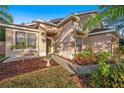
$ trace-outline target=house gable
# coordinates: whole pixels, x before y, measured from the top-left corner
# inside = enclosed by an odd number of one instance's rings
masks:
[[[72,58],[72,56],[75,52],[75,35],[77,35],[76,33],[79,32],[78,36],[80,34],[82,33],[82,25],[86,23],[89,19],[90,16],[95,16],[97,12],[95,11],[91,12],[81,13],[75,13],[71,14],[64,18],[57,19],[49,21],[39,20],[33,21],[33,23],[29,24],[18,25],[12,24],[6,24],[0,23],[0,26],[3,26],[8,28],[6,32],[7,35],[6,36],[7,39],[6,46],[7,51],[6,54],[9,53],[7,56],[9,55],[11,56],[12,54],[15,55],[17,54],[15,53],[16,52],[10,51],[10,49],[13,43],[14,42],[12,38],[14,37],[14,30],[17,30],[25,32],[33,32],[38,34],[38,52],[40,56],[46,56],[46,52],[47,40],[48,39],[52,41],[52,45],[50,46],[54,47],[53,52],[54,50],[54,53],[62,55],[65,57],[70,58]],[[81,35],[80,37],[83,39],[83,45],[81,46],[81,45],[79,46],[83,49],[88,48],[86,47],[92,45],[94,46],[92,47],[98,48],[100,47],[96,47],[98,46],[93,44],[105,42],[103,43],[105,44],[108,39],[109,42],[112,38],[116,38],[114,37],[116,33],[112,30],[110,32],[110,29],[101,29],[102,25],[98,25],[99,29],[97,28],[98,29],[89,30],[89,37],[87,41],[86,37],[84,40]],[[113,37],[106,39],[106,33],[110,33],[112,37],[113,34]],[[100,40],[100,35],[102,39],[103,38],[104,41],[103,42],[101,38]],[[90,43],[94,43],[92,44]],[[94,51],[96,51],[95,49]],[[101,45],[102,47],[102,44]],[[106,48],[106,45],[105,46]]]

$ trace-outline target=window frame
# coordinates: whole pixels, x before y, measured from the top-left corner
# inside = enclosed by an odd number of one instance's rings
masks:
[[[15,44],[13,45],[17,45],[17,37],[18,39],[17,35],[18,37],[17,33],[21,33],[25,34],[25,35],[21,37],[24,37],[25,41],[26,40],[26,33],[25,32],[21,32],[17,31],[16,33],[15,31]],[[19,49],[23,49],[21,48],[16,48]],[[25,42],[25,43],[26,43],[27,42]],[[27,45],[26,44],[26,46],[27,46]]]
[[[23,31],[17,30],[12,31],[14,32],[13,35],[13,45],[16,45],[16,33],[19,32],[27,34],[26,35],[26,46],[25,50],[37,50],[38,48],[38,33],[36,32]],[[28,33],[35,34],[36,36],[36,47],[34,48],[29,48],[27,47],[28,39]],[[13,51],[21,51],[25,49],[17,48],[19,49],[13,49]]]
[[[27,48],[29,45],[29,34],[31,34],[35,35],[35,47],[33,48],[34,47],[31,48],[30,46],[30,49],[36,49],[37,47],[37,35],[33,33],[27,33]],[[31,38],[30,37],[30,39],[31,39]]]
[[[76,36],[76,52],[79,53],[81,51],[82,51],[83,42],[83,38],[79,36]],[[79,37],[81,40],[81,44],[77,43],[77,38],[79,41]],[[77,48],[80,47],[80,50],[78,49]]]

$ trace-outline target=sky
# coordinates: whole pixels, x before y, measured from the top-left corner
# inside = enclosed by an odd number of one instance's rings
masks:
[[[98,10],[99,6],[95,5],[9,5],[9,11],[12,16],[13,16],[14,22],[15,24],[28,23],[32,22],[34,20],[38,19],[47,20],[51,20],[51,19],[64,17],[73,12],[77,12],[90,11]]]

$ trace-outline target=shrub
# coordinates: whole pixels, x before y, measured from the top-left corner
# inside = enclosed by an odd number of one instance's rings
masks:
[[[105,63],[115,63],[115,60],[111,59],[111,53],[108,51],[106,51],[95,54],[92,53],[92,50],[88,49],[86,50],[85,50],[75,56],[75,58],[71,61],[74,63],[80,65],[84,65],[93,64],[97,64],[100,62],[97,60],[105,61]]]
[[[121,45],[119,49],[122,55],[123,53],[124,55],[124,45],[123,45],[122,46]]]
[[[96,54],[93,54],[91,49],[86,49],[80,52],[81,53],[76,54],[74,59],[73,60],[72,59],[73,63],[80,65],[92,64],[96,64],[97,60],[96,56],[94,55]]]
[[[122,46],[122,45],[118,47],[120,48],[115,49],[114,54],[114,56],[113,57],[116,62],[120,61],[121,56],[124,54],[124,45]]]
[[[110,81],[109,79],[110,82],[110,85],[108,86],[115,88],[124,88],[124,65],[122,64],[117,64],[114,68],[110,69],[110,73],[111,72],[109,76]]]
[[[107,61],[107,59],[111,57],[111,53],[108,51],[105,51],[98,53],[98,55],[97,55],[100,60]]]
[[[105,53],[105,52],[101,54],[98,63],[99,61],[99,68],[97,70],[90,74],[90,78],[91,78],[90,84],[94,87],[124,87],[124,65],[122,64],[117,64],[111,68],[110,68],[109,64],[106,63],[107,60],[106,59],[110,56],[106,56],[109,54],[107,53]]]
[[[91,76],[91,85],[97,87],[101,87],[101,86],[103,79],[102,78],[106,79],[106,78],[109,73],[109,65],[105,62],[108,57],[109,53],[107,52],[103,52],[101,53],[100,53],[98,57],[99,57],[98,64],[99,62],[99,67],[95,72],[91,73],[90,78]],[[103,81],[103,83],[104,83],[104,82]]]
[[[81,57],[87,57],[92,55],[92,51],[89,47],[88,49],[86,49],[80,52],[79,55]]]

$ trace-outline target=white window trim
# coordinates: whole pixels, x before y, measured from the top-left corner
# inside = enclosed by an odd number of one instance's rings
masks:
[[[31,48],[19,49],[14,49],[11,51],[17,51],[30,50],[38,50],[38,33],[34,32],[24,31],[17,30],[13,30],[13,45],[16,45],[16,32],[22,32],[26,33],[26,40],[28,36],[28,33],[31,33],[36,34],[36,48],[34,49],[35,48]],[[26,43],[27,45],[27,40]]]
[[[37,43],[38,45],[38,37],[36,33],[27,33],[26,35],[27,39],[27,43],[25,44],[28,44],[28,35],[31,34],[35,34],[36,36],[36,48],[28,48],[30,49],[34,49],[38,48]]]

